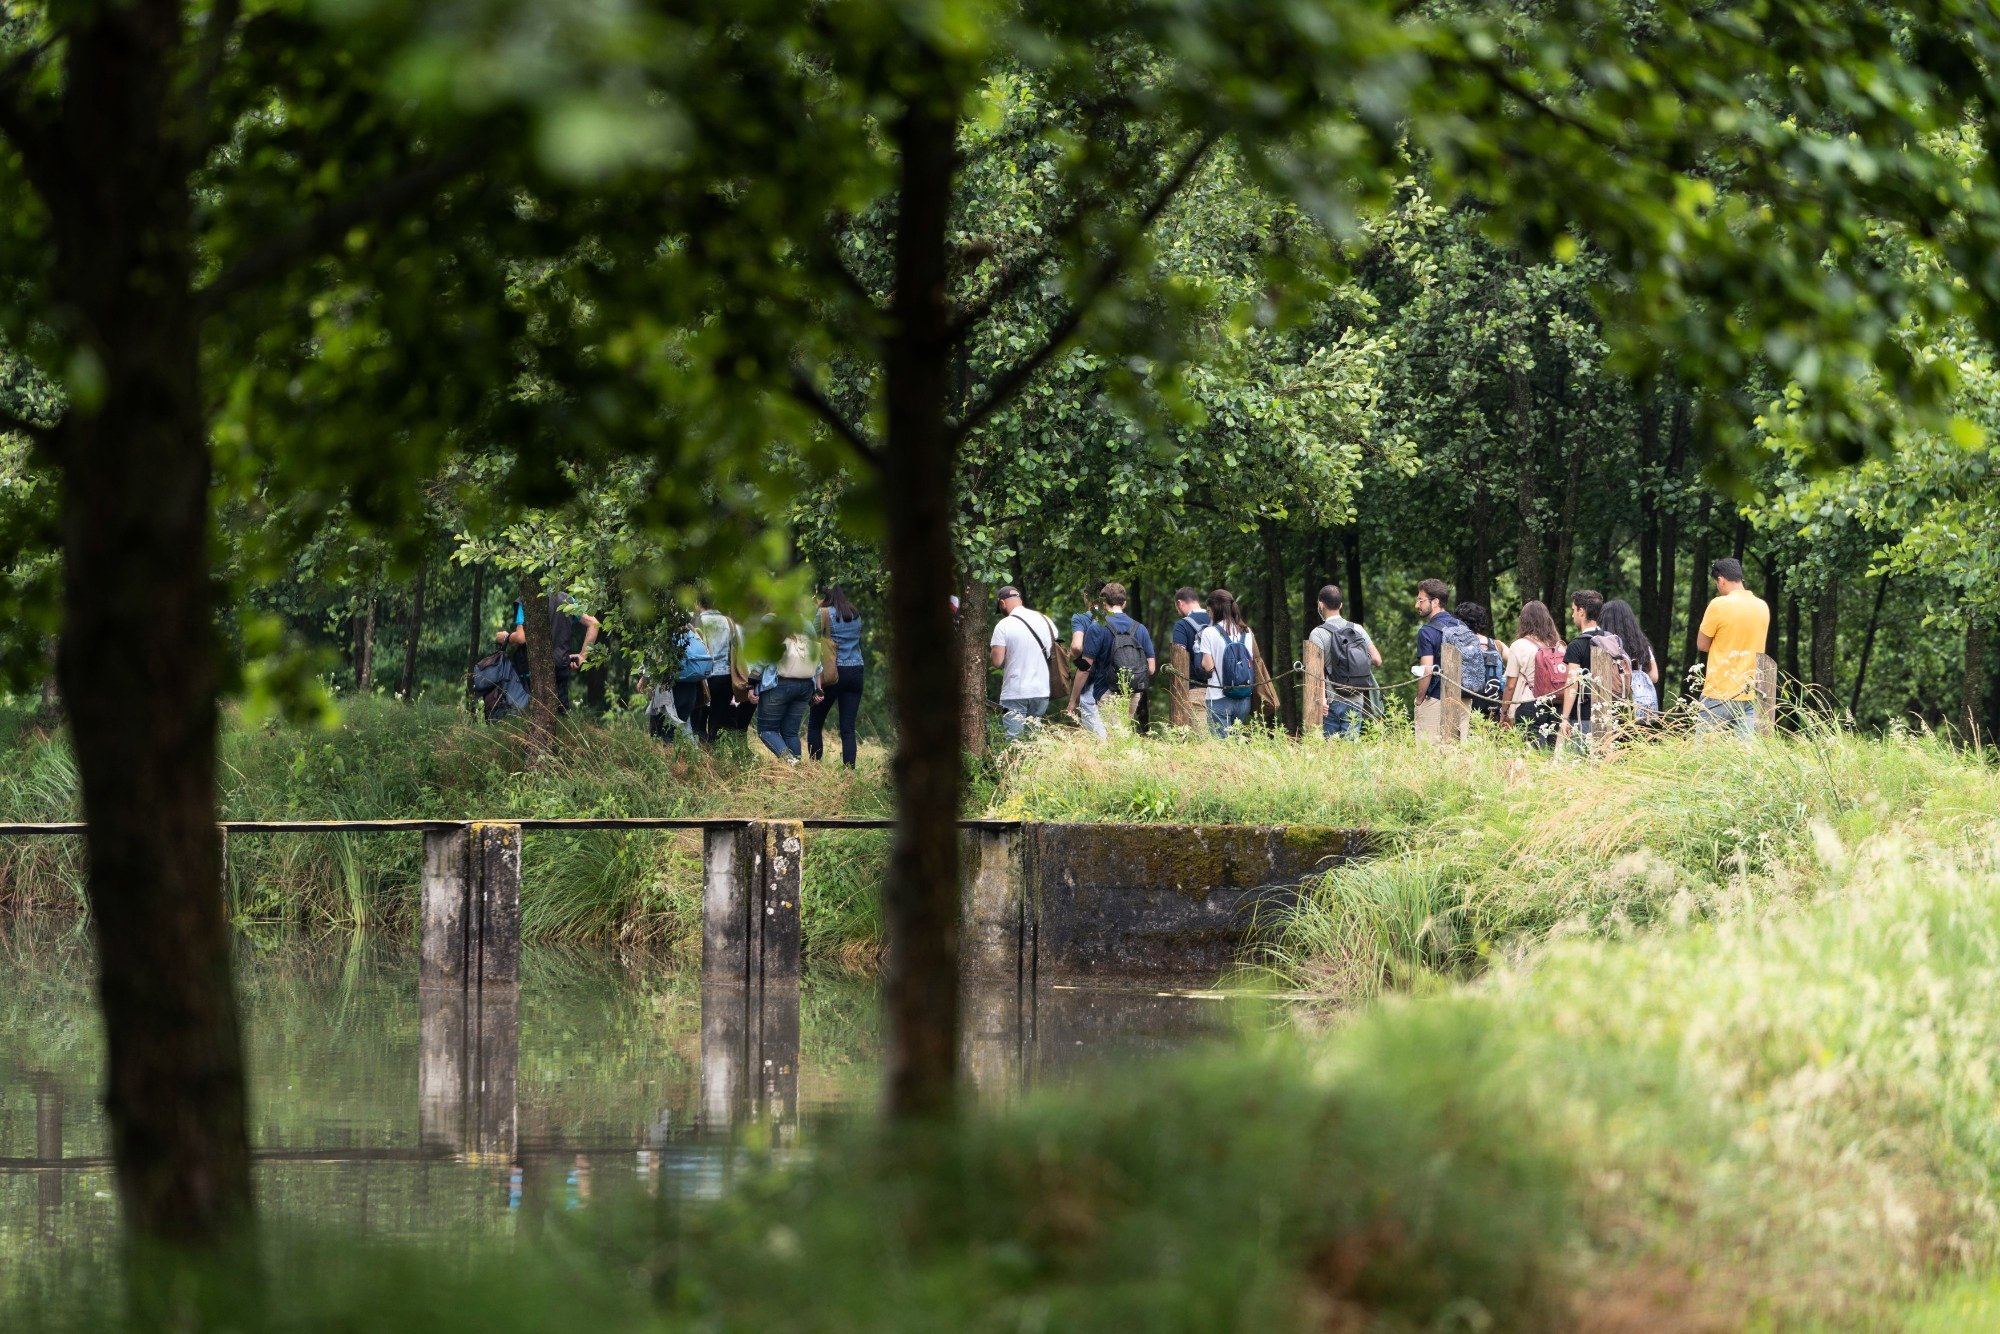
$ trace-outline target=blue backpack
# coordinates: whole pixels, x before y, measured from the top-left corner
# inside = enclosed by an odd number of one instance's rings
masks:
[[[684,635],[681,644],[681,662],[675,679],[679,682],[705,680],[712,673],[714,659],[705,640],[697,629],[689,629]]]
[[[1218,676],[1224,697],[1232,699],[1250,698],[1254,690],[1254,672],[1253,659],[1242,634],[1227,636],[1222,658],[1218,665]]]

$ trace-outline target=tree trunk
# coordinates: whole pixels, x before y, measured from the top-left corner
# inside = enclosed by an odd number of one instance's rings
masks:
[[[1264,583],[1265,623],[1261,631],[1264,656],[1274,678],[1286,672],[1297,651],[1292,639],[1290,608],[1285,570],[1283,534],[1275,521],[1265,520],[1259,524],[1265,572]],[[1284,676],[1284,684],[1279,688],[1280,714],[1284,727],[1295,736],[1300,730],[1301,705],[1298,695],[1299,684],[1297,673]]]
[[[1987,630],[1985,621],[1977,614],[1967,618],[1960,700],[1955,725],[1966,745],[1979,745],[1979,712],[1986,673],[1985,661]]]
[[[1674,617],[1677,600],[1680,484],[1689,434],[1689,405],[1686,396],[1677,396],[1671,420],[1666,476],[1673,499],[1669,504],[1663,494],[1657,501],[1664,513],[1661,523],[1659,559],[1659,584],[1657,605],[1644,608],[1648,636],[1664,655],[1673,641]],[[1669,663],[1662,662],[1662,688],[1670,680],[1681,681],[1688,664],[1684,658],[1677,671]],[[1705,571],[1695,570],[1694,577],[1697,583],[1705,577]]]
[[[373,659],[376,619],[378,599],[371,597],[365,605],[365,609],[354,617],[354,668],[357,694],[369,694],[373,688]]]
[[[1359,524],[1357,520],[1342,532],[1345,571],[1344,604],[1347,618],[1361,623],[1366,615],[1364,597],[1364,573]]]
[[[1800,648],[1802,635],[1802,609],[1797,594],[1793,593],[1785,599],[1785,645],[1784,670],[1787,677],[1787,688],[1795,694],[1804,677]]]
[[[1696,645],[1701,618],[1708,599],[1708,592],[1713,586],[1708,570],[1710,562],[1709,545],[1713,497],[1712,492],[1703,495],[1696,521],[1696,532],[1693,550],[1687,621],[1682,662],[1690,672],[1697,659],[1698,651]]]
[[[990,655],[987,623],[994,589],[984,581],[967,577],[959,586],[960,612],[955,632],[958,644],[958,661],[963,702],[959,728],[959,743],[965,754],[977,756],[987,753],[989,723],[987,701]]]
[[[1829,574],[1818,596],[1812,619],[1811,665],[1815,704],[1831,712],[1837,709],[1837,634],[1839,583],[1837,575]]]
[[[248,1230],[252,1209],[244,1060],[232,975],[215,801],[218,655],[209,555],[210,463],[199,374],[199,326],[192,294],[189,153],[169,137],[181,128],[171,106],[182,34],[180,6],[161,0],[133,0],[80,11],[68,31],[68,86],[64,95],[65,193],[48,197],[56,253],[52,285],[101,374],[102,396],[94,411],[70,410],[53,441],[62,480],[63,621],[57,670],[71,725],[87,832],[88,892],[106,1049],[105,1105],[124,1225],[135,1239],[176,1249],[213,1249]]]
[[[1541,594],[1543,575],[1540,546],[1538,502],[1539,464],[1531,388],[1526,370],[1517,366],[1509,372],[1510,406],[1521,446],[1522,455],[1516,499],[1519,523],[1516,568],[1518,590],[1523,601]]]
[[[1862,693],[1885,600],[1889,582],[1888,575],[1878,576],[1876,594],[1865,633],[1849,704],[1849,714],[1852,719],[1858,720]]]
[[[1658,501],[1662,490],[1654,471],[1658,455],[1660,417],[1657,391],[1647,391],[1641,405],[1639,473],[1636,495],[1639,518],[1639,589],[1637,610],[1642,630],[1646,628],[1659,599],[1660,514]],[[1665,644],[1664,638],[1655,640],[1649,632],[1649,641]]]
[[[491,638],[483,619],[484,609],[486,572],[483,564],[474,566],[472,589],[469,613],[470,651],[468,666],[476,662],[488,652]]]
[[[420,563],[412,590],[410,610],[406,631],[404,658],[398,693],[406,703],[414,700],[416,691],[418,658],[423,620],[427,574],[427,563]]]
[[[555,677],[554,650],[546,595],[536,572],[527,569],[520,576],[518,597],[521,603],[530,698],[525,739],[524,761],[527,768],[538,768],[553,753],[559,699]]]
[[[965,692],[935,686],[959,676],[961,651],[947,611],[956,564],[951,530],[955,450],[945,415],[951,380],[947,258],[955,156],[955,96],[921,86],[904,106],[892,129],[899,151],[892,321],[884,355],[885,472],[895,502],[886,506],[891,641],[891,691],[898,732],[893,772],[898,812],[884,894],[889,953],[886,982],[888,1113],[901,1121],[947,1115],[954,1108],[958,1014],[958,829],[963,775],[960,753]],[[984,621],[984,599],[960,604],[963,619]],[[928,54],[918,50],[910,62],[921,70]]]
[[[1563,605],[1566,601],[1574,551],[1576,527],[1585,452],[1590,442],[1580,435],[1569,451],[1564,493],[1561,511],[1557,554],[1550,572],[1552,577],[1545,600],[1561,625]]]

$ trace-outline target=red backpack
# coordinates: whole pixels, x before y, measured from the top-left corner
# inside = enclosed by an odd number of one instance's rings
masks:
[[[1547,646],[1537,643],[1534,661],[1533,690],[1536,697],[1545,699],[1558,694],[1566,687],[1568,680],[1568,669],[1565,659],[1565,648],[1561,646]]]

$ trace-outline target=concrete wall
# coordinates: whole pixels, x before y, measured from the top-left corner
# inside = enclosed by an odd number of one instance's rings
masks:
[[[1236,962],[1261,915],[1292,904],[1305,877],[1367,853],[1365,835],[1358,831],[1302,826],[1206,826],[1147,824],[1043,824],[967,832],[961,930],[964,967],[969,976],[1023,981],[1144,980],[1205,985]]]

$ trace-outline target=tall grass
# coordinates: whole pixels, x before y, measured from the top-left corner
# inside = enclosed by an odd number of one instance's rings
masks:
[[[1097,747],[1054,736],[1018,753],[1003,789],[1002,810],[1025,818],[1319,823],[1368,830],[1376,853],[1318,878],[1297,909],[1271,922],[1262,959],[1296,982],[1349,992],[1484,966],[1492,957],[1573,933],[1616,935],[1651,926],[1712,919],[1740,905],[1811,896],[1820,880],[1810,831],[1821,825],[1850,842],[1893,830],[1915,830],[1927,847],[1945,852],[1988,835],[2000,822],[2000,775],[1980,758],[1933,737],[1903,734],[1879,742],[1821,728],[1749,744],[1730,738],[1669,737],[1586,762],[1526,750],[1510,736],[1481,733],[1466,745],[1441,749],[1403,735],[1332,747],[1253,735],[1224,745],[1190,740],[1127,740]]]
[[[890,808],[885,758],[875,746],[864,746],[856,774],[818,765],[789,770],[731,736],[713,754],[653,740],[636,717],[564,724],[555,756],[535,771],[524,770],[518,729],[482,726],[449,704],[352,700],[338,726],[326,731],[226,720],[222,738],[220,809],[227,819],[469,818],[619,816],[884,815]],[[700,836],[691,834],[542,834],[530,836],[523,880],[523,932],[533,939],[621,941],[684,951],[699,946]],[[325,926],[402,926],[412,919],[422,854],[414,835],[388,833],[340,835],[239,835],[228,846],[231,899],[239,921]],[[864,889],[877,882],[885,843],[879,837],[816,835],[805,868],[807,901],[817,912],[806,936],[808,951],[860,962],[879,942],[879,911]],[[19,729],[13,748],[0,753],[0,819],[54,821],[79,818],[76,770],[65,738]],[[0,840],[0,917],[81,909],[83,860],[77,839]]]

